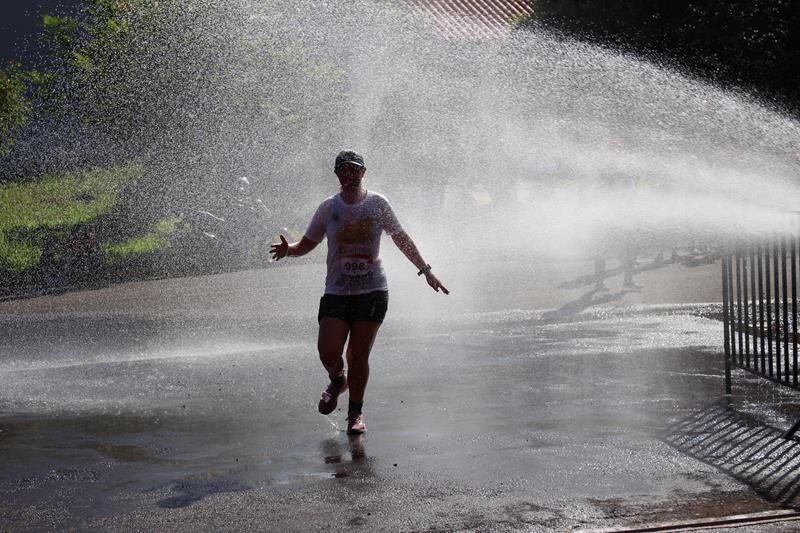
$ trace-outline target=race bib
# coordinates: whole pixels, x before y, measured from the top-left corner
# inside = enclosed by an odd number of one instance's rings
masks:
[[[370,259],[359,257],[343,257],[340,261],[340,268],[342,273],[347,276],[359,276],[368,275],[373,272],[373,264]]]

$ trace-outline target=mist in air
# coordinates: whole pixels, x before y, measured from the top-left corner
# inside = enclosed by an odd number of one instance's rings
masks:
[[[149,9],[148,15],[128,14],[136,40],[128,49],[112,51],[96,75],[111,80],[134,118],[124,125],[96,123],[76,130],[74,122],[46,126],[17,157],[42,160],[45,167],[67,167],[90,154],[96,163],[135,159],[145,163],[149,174],[138,205],[154,218],[185,206],[209,205],[225,184],[247,175],[272,214],[271,232],[287,227],[302,231],[319,201],[338,190],[331,163],[338,150],[349,147],[364,154],[368,168],[366,186],[388,195],[409,232],[443,261],[479,252],[490,242],[494,253],[528,257],[590,257],[598,253],[615,254],[624,245],[667,247],[693,239],[713,240],[735,233],[773,227],[782,212],[793,210],[800,197],[797,181],[800,133],[797,122],[736,94],[696,81],[648,62],[537,32],[513,31],[496,38],[470,39],[448,36],[426,13],[370,1],[348,3],[184,0]]]

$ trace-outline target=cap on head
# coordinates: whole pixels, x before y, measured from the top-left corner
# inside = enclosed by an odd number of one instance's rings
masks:
[[[335,170],[343,165],[348,164],[359,166],[365,168],[364,160],[362,156],[355,152],[350,150],[346,150],[340,152],[337,156],[335,162]]]

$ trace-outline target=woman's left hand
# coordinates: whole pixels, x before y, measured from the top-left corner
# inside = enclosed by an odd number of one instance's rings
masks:
[[[425,275],[427,283],[438,293],[440,289],[444,294],[449,295],[449,291],[438,279],[431,271],[426,271]]]

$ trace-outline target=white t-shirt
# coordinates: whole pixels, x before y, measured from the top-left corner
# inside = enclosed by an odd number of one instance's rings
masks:
[[[387,279],[379,257],[380,239],[383,230],[390,236],[403,231],[387,199],[380,194],[368,190],[363,199],[356,204],[346,204],[339,193],[323,201],[315,213],[304,236],[317,243],[321,242],[325,236],[328,240],[327,271],[325,293],[339,295],[356,295],[377,291],[388,290]]]

